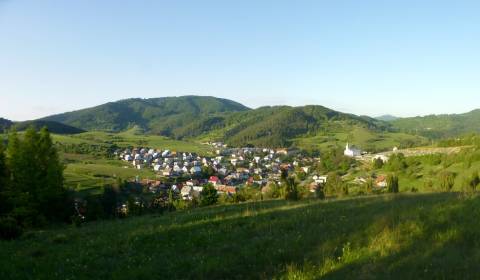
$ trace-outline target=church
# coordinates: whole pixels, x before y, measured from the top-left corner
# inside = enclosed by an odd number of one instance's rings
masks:
[[[349,157],[353,157],[360,156],[362,151],[354,146],[350,146],[348,142],[347,144],[344,153],[345,156]]]

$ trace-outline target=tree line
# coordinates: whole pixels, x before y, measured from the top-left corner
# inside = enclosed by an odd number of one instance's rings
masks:
[[[42,226],[48,223],[55,222],[67,221],[70,216],[68,194],[64,186],[63,167],[47,127],[37,131],[34,127],[30,127],[22,135],[18,135],[16,130],[10,130],[6,144],[0,141],[0,237],[6,239],[14,238],[20,235],[23,229]]]

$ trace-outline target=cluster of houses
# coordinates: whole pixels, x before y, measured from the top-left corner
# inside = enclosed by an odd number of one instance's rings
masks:
[[[299,167],[307,173],[311,170],[304,161],[309,160],[297,156],[295,152],[285,149],[239,148],[228,148],[220,143],[216,143],[216,155],[211,157],[198,155],[194,153],[178,152],[167,150],[159,150],[145,147],[120,150],[115,152],[115,156],[119,159],[127,162],[137,169],[151,169],[161,177],[166,178],[192,178],[187,181],[179,180],[184,183],[168,186],[164,185],[159,181],[143,180],[139,182],[153,192],[157,192],[163,188],[170,188],[181,193],[186,200],[199,195],[202,190],[202,186],[208,183],[212,184],[219,193],[232,194],[236,193],[239,187],[243,185],[252,185],[265,186],[270,182],[280,182],[282,170],[291,171]]]
[[[280,183],[282,171],[300,170],[309,175],[311,189],[313,193],[316,187],[327,182],[327,175],[316,175],[311,172],[313,164],[321,159],[301,156],[295,151],[284,149],[250,148],[228,148],[222,143],[212,143],[211,145],[217,148],[215,156],[201,156],[197,154],[188,152],[177,152],[169,150],[161,150],[143,147],[115,151],[115,156],[119,159],[127,162],[137,169],[151,169],[160,177],[165,181],[182,182],[174,184],[167,184],[157,180],[135,180],[153,193],[166,189],[170,189],[180,194],[184,199],[189,200],[199,196],[203,189],[204,185],[209,183],[213,185],[219,193],[234,195],[243,185],[256,185],[264,188],[269,182]],[[347,144],[345,151],[345,156],[356,157],[362,154],[361,150]],[[376,183],[378,187],[386,187],[385,178],[378,178]],[[388,158],[381,157],[385,162]],[[164,180],[164,178],[176,180]]]

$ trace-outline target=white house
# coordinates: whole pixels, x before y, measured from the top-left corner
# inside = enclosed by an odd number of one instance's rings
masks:
[[[389,157],[385,155],[381,155],[381,154],[379,155],[375,155],[372,159],[372,161],[374,161],[378,159],[381,159],[384,163],[388,162],[389,158]]]
[[[181,190],[181,195],[184,200],[191,200],[193,195],[193,191],[191,186],[184,186]]]
[[[354,146],[350,146],[348,142],[347,144],[344,153],[345,156],[349,157],[353,157],[360,156],[362,151]]]
[[[312,179],[316,182],[314,183],[321,184],[325,184],[327,182],[328,176],[329,175],[325,175],[321,176],[316,175],[312,177],[314,178]]]

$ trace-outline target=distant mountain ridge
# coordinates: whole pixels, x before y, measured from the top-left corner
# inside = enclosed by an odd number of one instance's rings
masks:
[[[393,121],[398,119],[400,118],[389,114],[385,114],[387,115],[383,115],[381,116],[375,117],[375,119],[388,122],[391,121]]]
[[[6,131],[14,126],[18,131],[22,131],[26,129],[30,126],[36,127],[34,128],[39,129],[47,127],[50,132],[58,134],[76,134],[81,133],[86,131],[81,129],[80,129],[67,125],[58,122],[38,120],[25,121],[21,122],[14,122],[4,118],[0,118],[0,133]]]
[[[389,115],[374,118],[343,113],[318,105],[311,105],[299,107],[281,106],[268,106],[252,109],[232,100],[206,96],[181,96],[144,99],[138,98],[126,99],[76,111],[50,116],[36,121],[47,121],[59,123],[84,130],[95,130],[115,132],[123,131],[136,126],[142,129],[147,134],[156,134],[178,139],[195,139],[203,141],[223,141],[232,146],[243,146],[248,145],[277,147],[294,145],[300,140],[318,141],[319,145],[324,142],[337,143],[352,139],[361,139],[362,144],[385,142],[384,147],[394,144],[408,146],[426,139],[422,137],[435,138],[452,136],[468,132],[480,132],[480,109],[464,114],[431,116],[411,118],[399,118]]]
[[[146,129],[153,133],[172,136],[172,130],[178,127],[187,125],[200,117],[213,115],[228,112],[234,112],[250,110],[249,108],[239,103],[230,100],[212,97],[196,96],[182,96],[180,97],[166,97],[146,99],[135,98],[122,100],[115,102],[111,102],[94,107],[51,116],[43,118],[42,120],[53,121],[59,122],[83,129],[88,130],[121,131],[136,125]]]
[[[480,133],[480,108],[467,113],[461,114],[453,114],[431,115],[420,117],[403,118],[391,121],[392,127],[401,131],[411,134],[421,135],[427,137],[435,139],[436,138],[454,137],[462,134],[473,133]]]
[[[4,118],[0,118],[0,133],[9,128],[10,128],[13,123],[13,122],[9,120]]]
[[[47,117],[41,120],[54,121],[87,130],[99,130],[117,132],[136,126],[140,127],[148,133],[162,135],[177,139],[193,138],[214,139],[236,146],[250,145],[261,146],[288,146],[293,144],[295,138],[322,133],[336,132],[340,130],[348,132],[351,128],[358,127],[377,132],[386,131],[390,128],[387,123],[368,117],[343,113],[321,106],[312,105],[300,107],[281,106],[265,107],[251,109],[239,103],[230,100],[213,97],[195,96],[182,96],[180,97],[168,97],[145,99],[134,98],[108,103],[94,107]]]

